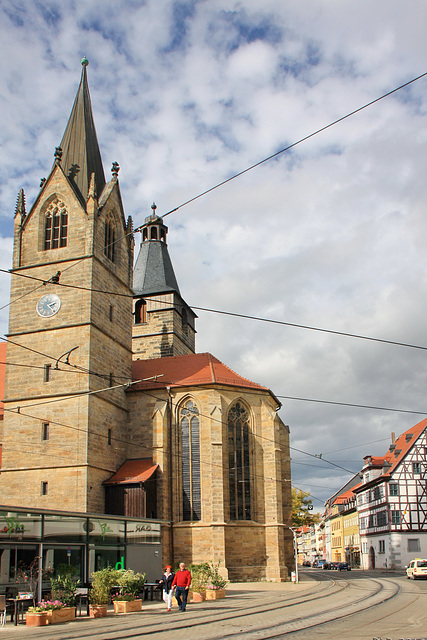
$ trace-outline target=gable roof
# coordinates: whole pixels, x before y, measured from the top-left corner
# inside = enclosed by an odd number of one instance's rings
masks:
[[[159,358],[147,360],[137,360],[133,362],[132,370],[133,380],[143,380],[132,386],[132,390],[149,389],[156,389],[168,387],[202,386],[216,384],[266,391],[273,395],[269,389],[240,376],[220,361],[210,353],[203,353]],[[145,380],[143,379],[158,377],[157,380]],[[275,398],[279,405],[279,401]]]
[[[148,480],[155,472],[159,465],[154,463],[152,459],[148,458],[144,459],[133,459],[125,461],[119,468],[110,478],[103,482],[103,485],[132,484],[144,482]]]
[[[389,477],[399,464],[406,456],[418,438],[427,427],[427,419],[424,419],[419,423],[406,431],[397,438],[395,442],[395,448],[388,451],[384,457],[384,462],[390,464],[391,466],[387,472],[382,475]]]

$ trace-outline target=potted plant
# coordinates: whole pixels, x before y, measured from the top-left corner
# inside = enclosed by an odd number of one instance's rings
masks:
[[[209,563],[203,563],[201,564],[194,564],[190,565],[189,569],[192,577],[191,582],[190,596],[192,602],[203,602],[205,599],[206,584],[208,580],[209,576]]]
[[[138,593],[143,589],[145,582],[145,574],[137,573],[130,569],[121,571],[117,583],[119,589],[112,597],[115,613],[128,613],[142,610],[142,600],[138,598]]]
[[[47,610],[38,603],[38,605],[29,607],[26,613],[26,626],[34,627],[39,626],[44,626],[48,624],[48,614]]]
[[[62,608],[53,609],[50,614],[50,623],[66,622],[75,618],[76,607],[75,604],[76,597],[75,595],[77,586],[81,582],[74,575],[74,568],[61,575],[57,575],[56,577],[50,578],[52,600],[60,600],[63,604]]]
[[[220,563],[219,560],[217,564],[209,563],[208,577],[206,585],[206,600],[212,600],[222,598],[224,598],[226,593],[225,588],[227,584],[227,580],[223,578],[220,574],[219,569]]]
[[[52,614],[57,611],[60,611],[64,606],[62,602],[57,600],[54,601],[50,600],[42,600],[35,605],[29,608],[26,615],[26,626],[42,626],[52,623]]]
[[[105,617],[107,614],[107,608],[111,598],[111,590],[114,585],[117,585],[121,571],[114,569],[111,567],[107,567],[101,570],[95,571],[92,575],[92,586],[90,590],[89,597],[90,604],[89,609],[89,614],[91,618]]]

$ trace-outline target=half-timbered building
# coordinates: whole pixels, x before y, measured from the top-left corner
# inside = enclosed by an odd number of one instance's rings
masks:
[[[357,497],[361,546],[361,566],[366,569],[381,568],[403,568],[415,557],[427,557],[427,471],[426,464],[427,442],[427,418],[409,429],[397,438],[392,435],[392,442],[385,456],[365,456],[361,484],[353,489]]]

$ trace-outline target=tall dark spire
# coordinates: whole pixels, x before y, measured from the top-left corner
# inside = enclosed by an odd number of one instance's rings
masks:
[[[87,59],[83,58],[81,79],[70,117],[63,136],[60,146],[62,153],[59,163],[80,197],[86,202],[92,173],[95,174],[96,191],[100,195],[105,185],[105,177],[93,117],[87,78],[86,67],[88,63]]]

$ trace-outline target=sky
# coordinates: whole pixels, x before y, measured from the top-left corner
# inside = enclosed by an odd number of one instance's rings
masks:
[[[394,431],[398,436],[426,416],[427,347],[427,275],[425,252],[427,234],[425,160],[427,148],[427,81],[425,77],[166,216],[169,250],[182,295],[189,305],[424,347],[419,349],[197,310],[197,352],[210,352],[241,375],[270,388],[283,404],[278,415],[291,430],[292,484],[311,493],[316,509],[362,468],[364,455],[385,455]],[[113,160],[120,164],[119,180],[126,214],[139,226],[150,213],[153,200],[160,216],[225,180],[427,71],[427,4],[420,0],[359,0],[355,2],[332,0],[187,0],[99,0],[59,2],[50,0],[0,0],[0,270],[11,268],[13,220],[17,195],[22,186],[29,209],[38,192],[40,179],[48,175],[69,116],[80,78],[82,56],[89,59],[88,76],[94,117],[107,180]],[[0,272],[0,307],[9,302],[10,275]],[[0,309],[0,336],[7,332],[8,308]],[[363,405],[382,409],[342,406]]]

